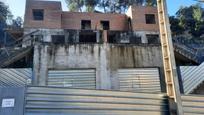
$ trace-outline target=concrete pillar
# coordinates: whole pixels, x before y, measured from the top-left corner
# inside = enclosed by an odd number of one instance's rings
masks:
[[[141,37],[141,42],[144,43],[148,43],[148,40],[145,33],[143,33]]]
[[[111,72],[110,68],[109,64],[110,65],[108,53],[109,51],[109,47],[108,49],[107,44],[103,44],[102,48],[101,46],[100,49],[101,47],[100,57],[100,61],[99,65],[100,71],[100,89],[105,89],[110,90],[111,88],[111,79],[110,77],[111,75],[110,70]]]
[[[108,34],[107,30],[103,30],[103,42],[106,43],[108,42]]]
[[[98,31],[96,31],[96,40],[98,44],[100,41],[100,32]]]
[[[40,48],[38,44],[37,43],[34,47],[34,51],[33,62],[33,74],[34,78],[33,79],[33,83],[31,84],[36,85],[38,85],[38,81],[40,76],[39,70],[40,66],[40,58],[41,60],[40,55]]]
[[[43,41],[46,42],[52,42],[52,39],[50,34],[46,34],[44,35],[43,36]]]
[[[47,82],[48,70],[48,59],[49,61],[48,54],[48,46],[42,46],[43,48],[41,51],[41,60],[40,64],[41,62],[40,66],[39,70],[40,69],[39,84],[41,86],[45,86]]]
[[[69,32],[65,32],[65,44],[69,43]]]
[[[34,66],[33,64],[34,71],[33,69],[34,79],[33,84],[36,85],[45,86],[47,81],[48,71],[48,58],[49,60],[48,53],[49,55],[48,50],[48,46],[46,46],[36,45],[34,49]]]
[[[77,42],[78,44],[79,40],[79,32],[81,31],[77,30],[77,32],[75,36],[75,42]]]

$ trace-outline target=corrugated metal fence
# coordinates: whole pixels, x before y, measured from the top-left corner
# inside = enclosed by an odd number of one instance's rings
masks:
[[[22,87],[26,85],[26,84],[30,84],[32,79],[32,69],[30,68],[26,68],[22,69],[0,69],[0,87]]]
[[[111,91],[93,90],[77,89],[73,89],[54,87],[28,87],[26,96],[25,115],[169,115],[168,98],[164,95],[166,94],[136,93],[127,92]]]
[[[202,65],[196,66],[180,66],[180,72],[183,84],[183,86],[184,94],[188,94],[190,93],[201,84],[204,80],[204,63],[200,64]]]
[[[134,68],[132,69],[119,69],[118,72],[119,76],[120,90],[124,91],[139,92],[150,92],[148,93],[155,92],[161,92],[160,82],[159,73],[159,69],[157,68]]]
[[[49,70],[48,75],[48,86],[64,87],[79,88],[95,89],[96,87],[96,74],[95,69],[80,69],[76,70]]]
[[[204,115],[204,108],[203,110],[204,106],[204,99],[203,95],[183,95],[182,97],[181,95],[182,103],[183,107],[184,115]]]

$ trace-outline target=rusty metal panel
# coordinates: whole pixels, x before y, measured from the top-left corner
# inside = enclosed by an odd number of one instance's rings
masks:
[[[185,94],[189,94],[202,83],[203,83],[204,79],[204,63],[200,64],[202,65],[196,66],[180,66],[180,71],[183,84],[184,95]]]
[[[73,70],[49,70],[48,75],[48,86],[64,87],[79,88],[95,89],[96,87],[96,74],[94,69],[82,69],[76,70],[77,69]]]
[[[168,99],[166,95],[161,93],[157,94],[145,93],[135,93],[129,92],[113,91],[97,90],[79,89],[75,89],[55,87],[28,87],[26,92],[26,96],[25,115],[82,115],[138,115],[169,115]]]
[[[182,95],[181,100],[182,98],[182,103],[183,107],[184,115],[204,115],[204,108],[203,110],[204,106],[204,99],[203,95]]]
[[[31,84],[32,78],[32,69],[30,68],[26,68],[22,69],[0,69],[0,87],[21,87],[27,85],[27,84]]]
[[[159,73],[159,69],[157,68],[134,68],[130,69],[120,69],[118,70],[119,78],[120,90],[124,91],[141,92],[161,92],[160,82]]]

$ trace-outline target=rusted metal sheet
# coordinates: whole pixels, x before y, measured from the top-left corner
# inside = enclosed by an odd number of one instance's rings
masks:
[[[96,74],[94,69],[81,69],[77,70],[49,70],[48,75],[48,86],[64,87],[79,88],[95,89],[96,87]]]
[[[160,81],[159,75],[159,71],[158,68],[134,68],[130,69],[120,69],[118,70],[119,78],[120,90],[124,91],[141,92],[161,92]]]
[[[22,87],[28,85],[26,84],[31,84],[32,76],[32,69],[30,68],[26,68],[22,69],[0,69],[0,87]]]

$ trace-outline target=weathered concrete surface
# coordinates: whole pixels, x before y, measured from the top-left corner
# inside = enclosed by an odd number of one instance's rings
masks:
[[[34,55],[34,72],[36,77],[34,81],[35,84],[46,85],[47,77],[47,73],[49,69],[71,69],[88,68],[86,69],[92,68],[96,69],[96,85],[97,89],[112,89],[116,90],[119,89],[117,69],[122,68],[126,68],[149,67],[160,67],[161,73],[163,73],[162,64],[161,50],[160,46],[152,45],[147,45],[137,46],[125,44],[83,44],[63,45],[39,44],[35,46]]]

